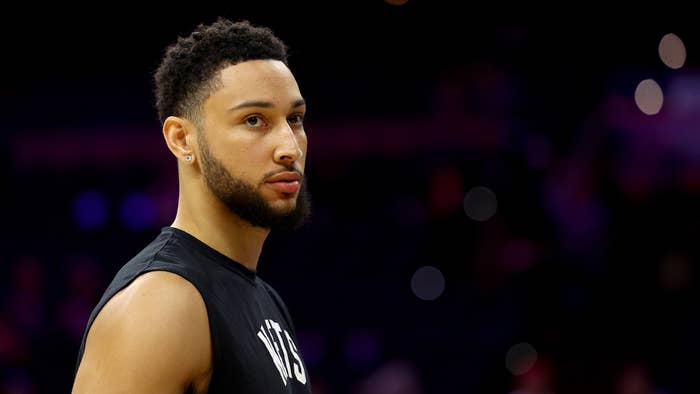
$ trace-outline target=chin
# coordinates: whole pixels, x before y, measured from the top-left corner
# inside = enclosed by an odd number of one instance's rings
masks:
[[[276,201],[269,204],[270,208],[276,213],[282,215],[291,213],[295,209],[297,204],[296,202],[296,198],[290,199],[280,201]]]
[[[299,196],[299,192],[297,191],[293,193],[283,193],[276,191],[272,193],[268,194],[263,198],[266,198],[270,204],[274,205],[280,203],[286,205],[290,203],[295,204]]]

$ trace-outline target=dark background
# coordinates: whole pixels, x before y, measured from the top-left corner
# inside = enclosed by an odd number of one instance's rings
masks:
[[[177,197],[176,164],[162,140],[152,100],[152,74],[166,45],[219,15],[270,26],[291,47],[290,61],[308,105],[306,128],[309,139],[308,179],[314,206],[312,221],[295,233],[271,233],[258,266],[260,275],[281,293],[292,312],[315,393],[381,394],[404,393],[699,393],[697,379],[700,319],[697,314],[698,225],[700,188],[700,83],[697,23],[688,9],[636,7],[619,13],[572,4],[569,9],[515,10],[501,3],[483,7],[411,0],[402,5],[372,2],[189,4],[144,11],[143,4],[107,3],[91,6],[22,4],[3,14],[0,107],[2,112],[1,211],[3,219],[0,264],[0,391],[11,393],[69,393],[79,344],[89,314],[117,269],[174,219]],[[646,116],[634,103],[636,84],[652,77],[665,93],[660,113]],[[684,68],[670,69],[659,59],[658,44],[667,32],[680,36],[688,53]]]

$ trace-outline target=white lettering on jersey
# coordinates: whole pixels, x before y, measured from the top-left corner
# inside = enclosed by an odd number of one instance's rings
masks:
[[[278,370],[281,376],[284,385],[287,386],[287,378],[286,371],[282,365],[281,361],[278,355],[273,348],[263,326],[261,325],[260,329],[257,334],[257,335],[263,343],[268,351],[273,360],[273,363]]]
[[[284,333],[286,337],[291,352],[296,361],[294,364],[294,374],[297,380],[303,384],[307,383],[306,382],[306,377],[298,351],[292,339],[286,331]]]
[[[283,331],[278,323],[268,320],[270,324],[275,331],[279,342],[281,347],[284,354],[283,360],[287,363],[286,364],[287,375],[290,377],[292,376],[292,372],[290,366],[289,357],[285,346],[283,346],[283,340],[280,334]]]
[[[275,366],[278,370],[286,387],[287,380],[292,378],[292,371],[295,379],[302,384],[306,384],[307,380],[305,371],[296,345],[288,332],[282,328],[278,323],[270,319],[266,319],[264,324],[261,325],[257,335],[262,342],[269,353]],[[294,360],[290,360],[290,353]]]
[[[280,347],[284,347],[280,342],[279,346],[276,340],[275,336],[272,330],[271,320],[267,319],[266,318],[265,323],[267,327],[267,337],[272,345],[276,354],[276,358],[280,364],[282,369],[282,372],[287,380],[291,375],[287,373],[287,369],[285,368],[284,361],[280,352]]]

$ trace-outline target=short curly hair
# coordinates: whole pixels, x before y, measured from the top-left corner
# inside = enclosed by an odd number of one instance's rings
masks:
[[[216,21],[209,25],[200,24],[188,37],[179,37],[175,43],[166,48],[165,53],[155,75],[155,103],[161,125],[168,116],[182,116],[198,122],[202,104],[220,84],[218,72],[227,67],[246,61],[268,59],[279,60],[288,65],[287,56],[287,46],[269,27],[255,26],[246,20],[234,22],[220,16]]]

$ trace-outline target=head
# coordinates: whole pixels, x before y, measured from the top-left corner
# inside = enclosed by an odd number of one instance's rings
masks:
[[[203,188],[236,215],[255,226],[266,228],[293,228],[302,223],[309,213],[309,199],[303,175],[307,144],[303,123],[306,106],[296,81],[288,66],[286,45],[268,28],[253,26],[248,21],[234,22],[221,18],[209,25],[200,25],[188,37],[180,38],[168,48],[155,76],[157,109],[169,149],[178,158],[181,183],[184,176],[198,180],[187,183],[187,187]]]

